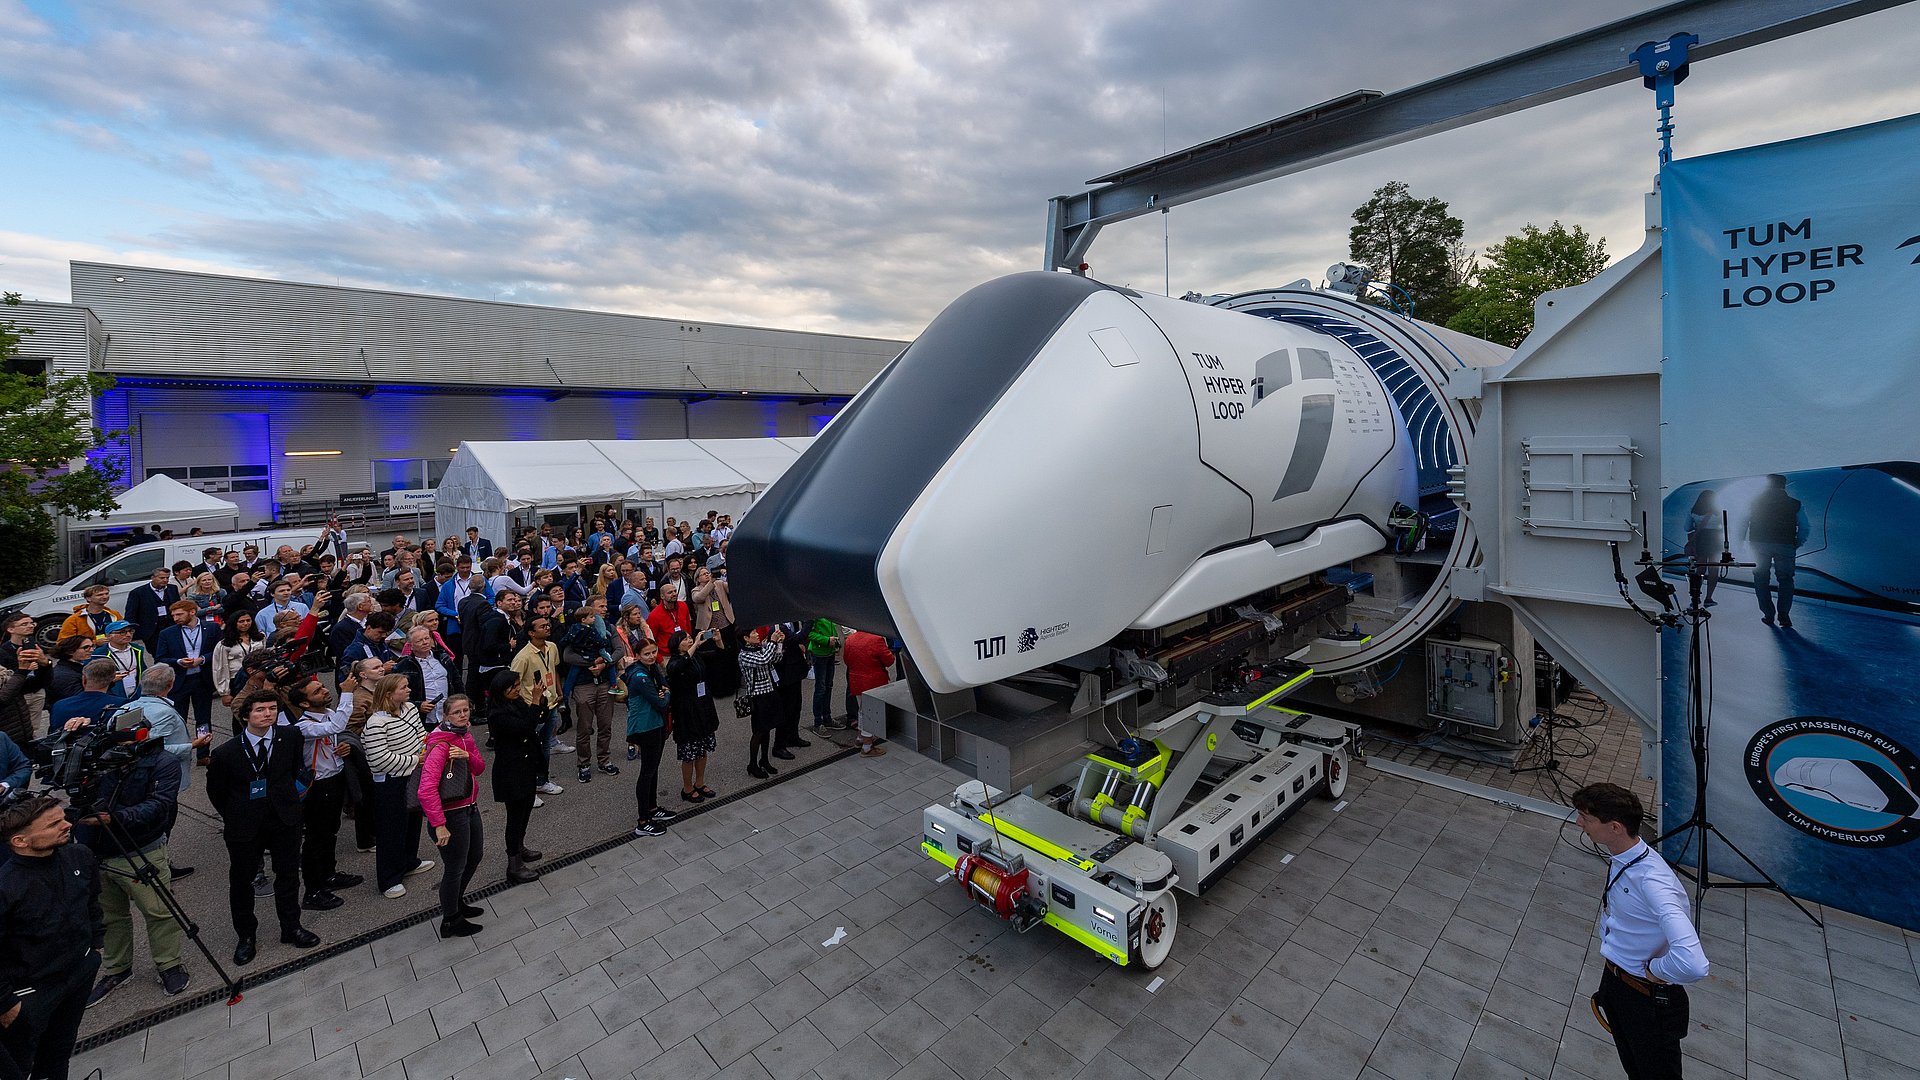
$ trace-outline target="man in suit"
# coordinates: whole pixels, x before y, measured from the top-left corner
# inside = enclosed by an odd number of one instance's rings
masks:
[[[170,605],[181,599],[180,590],[171,582],[171,575],[165,566],[155,567],[147,585],[134,587],[127,599],[124,618],[135,626],[135,637],[150,650],[155,648],[158,635],[167,623]]]
[[[365,621],[376,604],[370,595],[362,593],[346,599],[341,619],[335,622],[328,635],[329,655],[338,660],[344,656],[348,648],[361,634],[365,626]]]
[[[211,707],[215,689],[211,672],[212,655],[220,640],[219,630],[209,621],[203,620],[194,601],[182,599],[170,606],[171,624],[159,633],[155,659],[174,668],[176,677],[170,700],[183,718],[191,718],[196,732],[211,732]]]
[[[437,591],[430,585],[424,585],[419,582],[417,572],[410,568],[401,570],[396,576],[394,586],[403,596],[401,611],[406,612],[433,610],[437,602]]]
[[[491,541],[481,538],[477,527],[469,527],[466,531],[467,539],[461,550],[478,564],[493,555],[494,546]]]
[[[274,895],[282,942],[306,949],[319,944],[319,937],[300,925],[300,850],[303,822],[302,792],[303,736],[294,726],[277,724],[282,702],[272,692],[258,690],[235,701],[234,710],[246,723],[240,735],[214,748],[208,768],[208,796],[224,823],[224,835],[230,858],[229,903],[238,941],[233,958],[237,965],[249,964],[255,957],[258,921],[254,911],[253,883],[264,856],[270,853],[274,872]],[[349,678],[345,689],[357,688],[357,681]]]

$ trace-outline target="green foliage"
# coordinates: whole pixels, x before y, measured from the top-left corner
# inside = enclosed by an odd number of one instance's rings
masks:
[[[125,433],[108,433],[80,421],[90,413],[91,397],[111,387],[111,378],[88,374],[59,377],[0,370],[0,446],[7,456],[0,473],[0,596],[40,585],[54,550],[56,514],[78,516],[107,513],[115,507],[113,485],[119,480],[118,469],[107,463],[86,463],[85,456]],[[0,363],[18,354],[24,334],[33,332],[7,319],[0,319]],[[0,294],[0,304],[18,306],[19,294]]]
[[[1444,323],[1456,309],[1455,296],[1471,269],[1472,256],[1463,249],[1464,222],[1449,213],[1449,204],[1437,198],[1414,198],[1405,182],[1393,181],[1375,190],[1368,201],[1353,211],[1354,225],[1350,231],[1350,258],[1373,269],[1377,280],[1388,282],[1405,292],[1413,304],[1413,315],[1426,321]],[[1395,302],[1404,309],[1406,300],[1395,295]]]
[[[1517,346],[1533,329],[1535,300],[1545,292],[1585,283],[1607,266],[1604,238],[1593,239],[1579,225],[1568,229],[1557,220],[1545,231],[1531,224],[1487,249],[1475,281],[1460,291],[1458,310],[1446,323],[1449,328],[1509,346]]]

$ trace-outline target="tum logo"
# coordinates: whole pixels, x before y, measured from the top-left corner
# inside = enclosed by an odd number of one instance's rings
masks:
[[[1004,655],[1006,648],[1006,638],[1003,634],[989,638],[974,640],[977,660],[985,660]]]

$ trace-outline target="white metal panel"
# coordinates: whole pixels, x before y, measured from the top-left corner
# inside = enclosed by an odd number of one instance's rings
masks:
[[[107,367],[114,372],[234,379],[270,377],[322,382],[461,384],[514,387],[750,391],[766,393],[851,395],[905,347],[898,341],[217,275],[164,269],[79,262],[70,265],[73,298],[93,309],[114,336]]]

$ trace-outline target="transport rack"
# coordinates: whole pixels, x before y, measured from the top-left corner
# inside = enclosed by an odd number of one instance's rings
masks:
[[[1178,924],[1176,890],[1199,896],[1312,796],[1337,798],[1343,793],[1358,726],[1284,708],[1277,703],[1312,677],[1312,670],[1285,663],[1258,669],[1229,691],[1213,694],[1084,757],[1075,776],[1040,795],[1002,791],[977,780],[960,785],[948,802],[924,810],[922,853],[952,869],[956,889],[1023,932],[1044,923],[1118,964],[1157,968],[1169,955]]]

